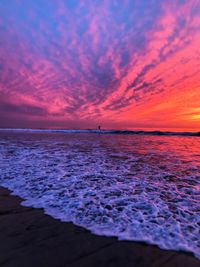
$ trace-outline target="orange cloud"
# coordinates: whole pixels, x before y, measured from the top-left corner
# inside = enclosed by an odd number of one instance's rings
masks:
[[[54,2],[43,1],[42,6],[39,0],[33,2],[15,1],[0,3],[0,40],[4,40],[0,48],[0,127],[53,127],[82,128],[95,127],[100,123],[107,128],[175,128],[193,130],[199,130],[200,124],[199,112],[200,104],[200,59],[199,47],[200,39],[200,4],[196,0],[186,1],[161,2],[149,1],[107,1],[93,2],[58,1]]]

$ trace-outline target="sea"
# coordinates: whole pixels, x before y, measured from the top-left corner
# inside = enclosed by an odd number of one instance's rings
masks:
[[[98,235],[115,236],[120,240],[140,241],[156,245],[162,249],[191,252],[196,257],[200,259],[200,138],[199,133],[173,133],[133,131],[111,131],[43,130],[18,129],[14,130],[2,129],[0,133],[0,185],[11,190],[12,194],[24,198],[22,205],[37,208],[43,208],[45,213],[61,221],[70,222],[83,227]]]

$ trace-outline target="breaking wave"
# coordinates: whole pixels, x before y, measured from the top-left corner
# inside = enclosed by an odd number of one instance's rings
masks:
[[[98,130],[90,129],[80,130],[74,129],[76,130],[70,129],[56,129],[58,130],[52,129],[20,129],[22,128],[16,129],[10,129],[2,128],[1,130],[0,128],[0,132],[3,131],[23,132],[31,132],[57,133],[55,132],[62,133],[80,133],[107,134],[129,135],[152,135],[161,136],[159,135],[166,136],[200,136],[200,132],[180,132],[160,131],[153,131],[133,130]]]

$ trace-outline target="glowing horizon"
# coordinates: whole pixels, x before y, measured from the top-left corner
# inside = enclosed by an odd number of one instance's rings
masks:
[[[0,127],[27,128],[96,128],[99,124],[106,129],[174,129],[192,131],[200,131],[200,54],[199,50],[200,38],[200,1],[192,1],[179,0],[166,2],[162,1],[133,1],[129,0],[93,1],[61,0],[57,1],[37,0],[33,1],[17,0],[10,1],[2,0],[0,6]]]

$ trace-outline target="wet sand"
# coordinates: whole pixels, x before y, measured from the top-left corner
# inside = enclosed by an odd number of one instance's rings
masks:
[[[172,251],[165,251],[153,246],[137,242],[119,241],[116,238],[97,236],[82,228],[69,223],[60,222],[45,214],[42,209],[36,209],[20,206],[21,199],[15,196],[11,196],[8,190],[0,187],[0,267],[60,267],[69,266],[86,267],[111,266],[115,267],[122,266],[156,267],[160,266],[167,267],[200,267],[200,261],[195,258],[191,255],[186,253],[180,253]]]

